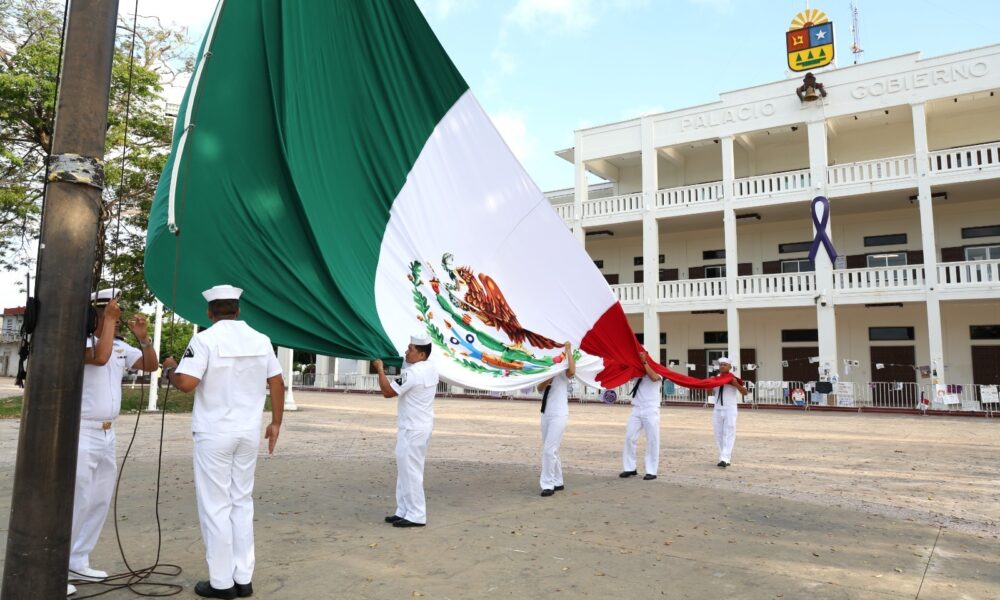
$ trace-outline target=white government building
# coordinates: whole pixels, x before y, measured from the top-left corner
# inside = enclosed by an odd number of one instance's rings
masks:
[[[790,393],[825,378],[851,384],[858,404],[910,407],[924,397],[937,404],[943,391],[964,408],[979,408],[980,385],[1000,383],[1000,95],[1000,44],[932,58],[912,54],[814,72],[828,95],[812,102],[797,97],[801,73],[783,80],[723,93],[717,102],[575,131],[575,146],[556,153],[575,165],[575,186],[545,194],[604,274],[650,353],[681,371],[704,377],[717,357],[727,353],[755,385],[758,402],[788,402]],[[316,386],[369,387],[367,363],[317,357]],[[829,197],[831,210],[827,231],[840,258],[834,263],[821,251],[814,264],[806,258],[814,237],[811,203],[816,196]],[[702,400],[680,388],[666,391],[682,400]],[[588,172],[606,181],[588,185]]]
[[[912,54],[814,72],[828,95],[804,102],[796,94],[802,76],[723,93],[718,102],[577,130],[574,147],[556,153],[575,165],[575,187],[546,194],[606,277],[652,355],[699,376],[723,353],[743,365],[742,375],[758,382],[758,392],[831,377],[855,384],[855,393],[876,404],[911,406],[923,394],[947,391],[972,404],[980,393],[969,384],[1000,384],[1000,94],[1000,44],[932,58]],[[806,257],[815,235],[809,206],[815,196],[829,197],[831,214],[827,230],[840,258],[833,264],[822,250],[813,265]],[[588,185],[588,172],[607,182]]]

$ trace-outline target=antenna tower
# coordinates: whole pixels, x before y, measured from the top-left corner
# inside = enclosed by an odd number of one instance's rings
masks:
[[[851,30],[853,38],[851,50],[854,56],[853,64],[858,64],[861,60],[861,55],[863,54],[863,50],[861,46],[859,22],[859,12],[856,1],[852,0],[850,3],[851,21]]]

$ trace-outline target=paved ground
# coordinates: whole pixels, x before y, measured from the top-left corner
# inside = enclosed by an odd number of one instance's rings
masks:
[[[10,377],[0,377],[0,398],[5,398],[13,396],[19,396],[23,395],[23,389],[14,385],[15,379]]]
[[[562,452],[567,489],[550,498],[538,497],[538,403],[439,399],[426,476],[430,523],[426,529],[400,531],[381,522],[394,509],[394,403],[373,396],[295,393],[302,411],[288,415],[277,454],[260,460],[256,490],[258,567],[254,582],[258,598],[599,598],[1000,599],[1000,420],[761,411],[742,411],[733,467],[717,469],[708,409],[665,408],[660,479],[655,481],[619,480],[620,450],[628,407],[573,404]],[[189,587],[206,575],[191,476],[189,419],[181,414],[167,417],[161,514],[164,558],[185,568],[178,581]],[[146,416],[125,479],[117,513],[132,563],[150,562],[155,542],[152,512],[157,416]],[[8,510],[18,422],[0,421],[0,513]],[[121,567],[110,522],[91,562],[113,570]],[[122,449],[130,426],[127,416],[117,424]],[[116,591],[103,598],[133,597]]]

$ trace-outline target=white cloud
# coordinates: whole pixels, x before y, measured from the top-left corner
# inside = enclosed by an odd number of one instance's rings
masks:
[[[734,0],[687,0],[693,4],[707,8],[717,13],[723,14],[727,14],[732,12],[734,8]]]
[[[505,21],[515,24],[525,30],[529,30],[539,27],[555,27],[570,31],[582,31],[596,23],[597,19],[595,14],[592,0],[518,0],[513,8],[505,16]]]
[[[453,14],[465,10],[478,2],[475,0],[417,0],[417,5],[428,20],[432,18],[442,20],[446,19]]]
[[[521,112],[513,110],[503,110],[490,115],[495,126],[511,150],[522,164],[537,156],[538,148],[538,141],[529,133],[525,118]]]
[[[623,110],[620,116],[620,120],[626,120],[651,114],[656,114],[665,112],[665,108],[659,105],[640,105]]]

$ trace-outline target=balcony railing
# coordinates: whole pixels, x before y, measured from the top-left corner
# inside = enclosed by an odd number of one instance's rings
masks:
[[[864,161],[830,166],[827,171],[827,181],[830,186],[839,186],[911,178],[916,176],[916,160],[914,155],[906,155],[881,159]]]
[[[745,297],[767,297],[811,293],[816,290],[816,282],[815,273],[809,272],[789,273],[746,276],[737,277],[737,295]]]
[[[665,208],[690,205],[703,202],[708,202],[721,200],[723,196],[723,186],[721,182],[706,183],[659,190],[656,194],[656,208]]]
[[[994,260],[979,260],[977,261],[970,261],[947,263],[939,263],[938,268],[938,279],[939,285],[947,287],[965,286],[1000,285],[1000,261]]]
[[[696,279],[661,282],[657,283],[657,294],[658,300],[676,301],[681,300],[693,300],[723,298],[726,294],[726,280],[722,278],[710,278],[708,279]]]
[[[1000,142],[992,142],[990,143],[929,152],[931,173],[939,173],[978,169],[989,167],[1000,167]]]
[[[591,218],[621,215],[632,213],[638,213],[643,207],[643,193],[636,193],[593,200],[589,200],[582,204],[582,218],[587,219]]]
[[[834,289],[840,292],[863,292],[889,290],[923,290],[925,286],[924,270],[922,265],[910,265],[904,266],[877,268],[844,269],[834,271]]]
[[[827,170],[827,183],[834,190],[852,185],[915,179],[918,174],[915,155],[898,156],[829,166]],[[1000,141],[929,152],[929,166],[932,175],[980,171],[987,169],[1000,171]],[[732,192],[735,199],[760,198],[796,192],[807,192],[811,186],[811,177],[809,169],[796,170],[736,179]],[[696,205],[721,200],[727,191],[719,181],[658,190],[655,194],[656,209]],[[643,207],[642,192],[589,200],[582,204],[581,218],[588,219],[626,215],[638,215]],[[553,206],[564,220],[570,221],[575,217],[573,203],[561,203]]]
[[[744,198],[774,195],[805,190],[811,186],[811,178],[809,169],[802,169],[793,171],[736,179],[734,183],[735,188],[734,193],[734,198]]]
[[[610,286],[612,290],[616,295],[620,303],[624,305],[635,304],[641,304],[643,297],[643,284],[619,284]]]
[[[561,218],[565,221],[572,221],[574,218],[574,205],[571,201],[570,203],[565,203],[553,205],[553,207],[559,216]]]

